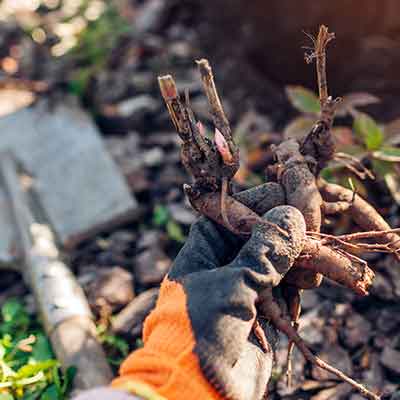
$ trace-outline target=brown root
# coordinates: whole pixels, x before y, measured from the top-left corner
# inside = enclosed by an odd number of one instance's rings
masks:
[[[375,238],[378,243],[394,243],[393,248],[396,250],[400,249],[400,236],[393,232],[390,226],[379,213],[376,209],[360,196],[352,191],[336,184],[328,183],[321,179],[319,183],[320,190],[324,200],[332,202],[344,201],[345,202],[351,203],[351,207],[346,211],[364,231],[383,231],[388,232],[376,236]]]
[[[373,271],[367,266],[365,262],[363,264],[354,262],[343,254],[327,246],[322,245],[318,240],[308,239],[304,247],[302,254],[295,263],[295,267],[299,267],[320,273],[326,277],[354,291],[360,295],[367,295],[375,275]]]

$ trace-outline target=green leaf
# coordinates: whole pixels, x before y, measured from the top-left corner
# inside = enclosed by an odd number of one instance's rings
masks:
[[[1,314],[3,322],[0,326],[0,332],[4,334],[10,334],[14,337],[22,333],[26,330],[29,325],[30,321],[29,317],[22,303],[15,299],[10,299],[1,307]]]
[[[162,205],[158,205],[154,207],[153,216],[153,224],[156,226],[160,226],[158,227],[165,226],[168,222],[169,218],[170,218],[168,209],[164,206]]]
[[[54,359],[49,359],[51,360],[42,361],[37,363],[31,364],[27,364],[21,367],[17,372],[16,378],[18,379],[30,377],[36,374],[41,371],[45,372],[50,369],[59,365],[58,361]]]
[[[61,398],[59,395],[59,393],[55,384],[49,385],[46,389],[42,394],[40,398],[40,400],[61,400]]]
[[[62,388],[60,376],[60,372],[58,366],[59,365],[54,365],[52,369],[52,375],[53,381],[56,386],[58,390],[58,392],[61,392],[62,390]]]
[[[287,86],[285,89],[291,105],[301,112],[306,113],[318,114],[320,111],[320,105],[319,100],[315,93],[310,90],[300,86]]]
[[[375,158],[379,160],[391,162],[400,162],[400,148],[390,147],[385,147],[381,149],[373,152],[372,155]]]
[[[129,347],[128,342],[124,339],[115,335],[107,333],[101,337],[102,344],[103,343],[113,347],[119,351],[123,356],[127,355],[129,351]]]
[[[16,384],[20,386],[25,386],[30,385],[34,383],[36,383],[40,381],[45,381],[46,379],[45,375],[44,375],[43,371],[39,371],[38,373],[30,377],[23,378],[16,381]]]
[[[355,119],[354,118],[353,128],[355,132],[363,141],[365,145],[368,150],[378,150],[382,145],[384,140],[384,136],[383,131],[378,125],[375,120],[366,114],[362,113],[358,113]]]
[[[169,237],[179,243],[183,243],[185,241],[185,237],[182,230],[181,226],[174,221],[173,220],[169,220],[166,227],[167,231]]]
[[[1,311],[4,322],[9,322],[16,318],[20,313],[24,312],[24,308],[23,306],[18,300],[14,299],[10,299],[3,305]]]
[[[54,358],[54,355],[49,341],[46,336],[42,333],[38,333],[36,336],[36,341],[33,346],[32,357],[37,361],[44,361],[49,360]]]
[[[68,367],[63,376],[63,384],[61,389],[61,393],[64,395],[68,393],[72,388],[73,382],[77,372],[77,368],[73,366],[69,366],[71,367]]]

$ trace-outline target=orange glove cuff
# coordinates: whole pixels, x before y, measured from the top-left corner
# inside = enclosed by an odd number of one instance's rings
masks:
[[[111,383],[114,388],[125,389],[129,381],[140,381],[145,383],[155,390],[158,394],[172,400],[213,400],[222,398],[206,379],[201,371],[198,358],[193,352],[195,345],[195,340],[190,321],[187,313],[185,292],[179,283],[170,281],[166,278],[161,287],[157,306],[145,321],[143,335],[144,347],[132,353],[121,365],[120,376]]]

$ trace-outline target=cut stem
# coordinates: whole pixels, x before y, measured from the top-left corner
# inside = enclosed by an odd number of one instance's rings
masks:
[[[197,61],[196,62],[200,72],[203,88],[208,100],[214,125],[222,134],[228,144],[230,152],[234,155],[238,153],[236,146],[233,141],[230,125],[223,108],[214,80],[212,69],[207,59],[202,59]]]
[[[321,25],[319,31],[316,43],[315,49],[315,53],[317,74],[319,94],[321,109],[322,111],[328,99],[328,89],[326,73],[326,48],[328,43],[335,38],[335,34],[331,32],[328,32],[328,28],[324,25]]]
[[[167,75],[158,77],[158,81],[160,90],[163,98],[165,102],[172,121],[178,133],[181,137],[183,139],[189,134],[190,130],[186,120],[185,112],[184,107],[180,100],[179,93],[175,81],[171,75]]]

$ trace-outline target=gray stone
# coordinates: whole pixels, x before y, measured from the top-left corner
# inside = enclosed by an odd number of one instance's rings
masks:
[[[102,307],[105,303],[109,308],[111,312],[121,308],[130,302],[134,298],[133,281],[133,275],[124,269],[119,267],[114,267],[109,269],[98,269],[94,280],[90,282],[86,289],[88,297],[88,300],[92,307]]]
[[[331,344],[326,344],[324,350],[318,354],[319,357],[328,363],[335,366],[335,367],[343,372],[351,377],[352,371],[352,365],[351,360],[348,353],[341,347],[337,345]],[[312,377],[317,380],[335,380],[338,378],[336,376],[314,365],[313,364],[312,371]]]
[[[353,313],[350,317],[346,319],[345,326],[343,332],[343,339],[347,347],[353,349],[364,344],[368,343],[369,339],[371,335],[371,324],[364,318],[360,314]]]
[[[134,272],[135,278],[139,283],[144,285],[151,284],[159,284],[162,280],[169,269],[171,265],[171,261],[159,247],[153,247],[152,249],[146,250],[135,258],[134,268]]]
[[[400,351],[395,350],[392,348],[388,346],[386,346],[383,351],[380,358],[380,361],[383,366],[388,369],[400,376]]]
[[[31,108],[27,108],[0,118],[0,151],[7,149],[11,150],[26,172],[33,177],[32,188],[40,202],[40,206],[60,242],[65,245],[71,245],[109,224],[128,219],[137,209],[137,204],[131,195],[125,181],[101,141],[98,130],[88,115],[78,108],[73,100],[66,98],[62,104],[49,105],[45,99]],[[7,253],[15,236],[13,223],[10,219],[10,212],[4,191],[0,189],[0,221],[1,225],[0,256]]]
[[[184,206],[183,204],[179,203],[172,203],[174,204],[169,204],[167,207],[173,219],[177,222],[184,225],[190,225],[194,222],[196,221],[197,217],[193,209],[190,209]]]
[[[120,102],[116,106],[117,114],[122,117],[131,117],[138,114],[145,113],[153,112],[157,110],[159,105],[157,101],[147,94],[143,94],[135,97],[130,98]]]

